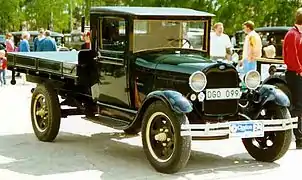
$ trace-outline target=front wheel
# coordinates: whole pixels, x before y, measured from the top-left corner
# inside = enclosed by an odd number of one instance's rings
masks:
[[[143,118],[142,127],[142,138],[144,151],[150,163],[158,172],[165,173],[175,173],[186,165],[188,160],[190,156],[191,148],[191,136],[181,136],[180,132],[182,124],[188,124],[188,120],[184,114],[177,114],[172,111],[167,105],[160,101],[156,101],[148,107]]]
[[[61,114],[60,106],[57,94],[51,86],[44,84],[39,84],[34,90],[32,95],[31,106],[31,115],[32,125],[36,136],[40,141],[49,142],[53,141],[56,137],[59,131],[60,126]]]
[[[291,142],[292,136],[292,130],[287,130],[285,131],[265,132],[264,137],[258,138],[250,138],[242,139],[244,145],[249,154],[258,161],[271,162],[275,161],[281,158],[286,153],[289,148]],[[286,119],[291,118],[289,111],[286,107],[277,106],[273,106],[262,110],[262,115],[258,118],[263,118],[268,120],[275,119]]]

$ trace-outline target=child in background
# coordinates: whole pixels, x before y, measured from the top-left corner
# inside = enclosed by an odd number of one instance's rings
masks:
[[[5,78],[6,74],[7,64],[7,60],[5,56],[5,52],[4,50],[0,50],[0,82],[1,86],[4,85],[6,85],[6,76]]]

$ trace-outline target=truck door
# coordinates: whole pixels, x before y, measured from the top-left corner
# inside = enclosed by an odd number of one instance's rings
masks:
[[[125,57],[124,55],[126,47],[125,44],[125,21],[123,18],[113,17],[106,17],[108,16],[99,18],[98,37],[98,56],[97,61],[99,78],[99,82],[97,86],[92,87],[92,93],[94,97],[98,102],[118,108],[127,109],[129,108],[129,99],[127,81],[127,66],[125,62]]]

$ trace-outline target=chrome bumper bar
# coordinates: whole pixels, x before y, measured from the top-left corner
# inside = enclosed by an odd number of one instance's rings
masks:
[[[238,137],[242,138],[253,137],[264,137],[264,132],[273,131],[283,131],[297,128],[298,124],[298,117],[286,119],[266,120],[256,120],[236,121],[221,123],[209,124],[211,123],[203,124],[189,124],[181,126],[181,136],[207,137],[214,137],[225,136],[229,135],[229,137]],[[245,129],[249,125],[248,129],[252,127],[252,132]],[[237,128],[236,125],[240,125]],[[239,134],[238,132],[239,129]]]

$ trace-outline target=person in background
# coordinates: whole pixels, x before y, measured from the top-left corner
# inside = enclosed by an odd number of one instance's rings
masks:
[[[243,64],[243,73],[245,74],[250,71],[252,70],[256,70],[256,62],[258,58],[261,58],[262,54],[262,41],[259,35],[259,34],[254,31],[254,24],[252,21],[248,21],[244,23],[243,26],[244,32],[248,35],[246,35],[243,47],[243,52],[242,59],[239,64],[241,67]]]
[[[274,43],[275,45],[274,40],[274,38],[272,37],[270,38],[269,39],[266,47],[263,48],[264,54],[266,58],[275,58],[276,54],[276,49]]]
[[[222,23],[219,22],[219,23],[214,24],[214,32],[211,32],[210,39],[210,55],[212,59],[217,60],[217,59],[221,59],[225,60],[226,59],[230,60],[230,58],[232,54],[232,45],[229,36],[223,33],[224,32],[224,28]]]
[[[293,28],[289,30],[285,36],[283,46],[283,53],[284,61],[287,66],[286,76],[286,80],[289,88],[291,92],[291,102],[292,106],[291,115],[294,117],[298,117],[298,128],[294,130],[296,141],[296,149],[302,149],[302,117],[301,119],[302,111],[302,98],[301,94],[302,90],[302,46],[301,41],[302,35],[301,37],[302,27],[302,8],[299,8],[296,13],[296,17],[295,24]]]
[[[85,34],[84,32],[83,38],[84,42],[81,47],[81,49],[90,49],[91,48],[90,45],[91,45],[90,40],[90,32],[86,32]]]
[[[1,86],[6,85],[6,77],[7,61],[5,56],[6,52],[3,50],[0,50],[0,82]]]
[[[12,34],[11,33],[7,33],[6,36],[6,43],[5,41],[6,47],[6,51],[9,52],[14,52],[15,51],[15,47]]]
[[[57,46],[55,40],[50,36],[51,34],[51,32],[47,30],[46,32],[45,30],[45,38],[41,44],[39,45],[41,45],[41,49],[39,50],[44,51],[57,51]]]
[[[22,35],[22,39],[20,43],[19,50],[21,52],[30,52],[30,46],[28,41],[30,37],[30,34],[27,32],[23,32]]]
[[[34,40],[34,45],[33,50],[36,51],[41,51],[41,45],[43,42],[45,38],[44,33],[44,29],[42,28],[39,29],[39,34]]]

